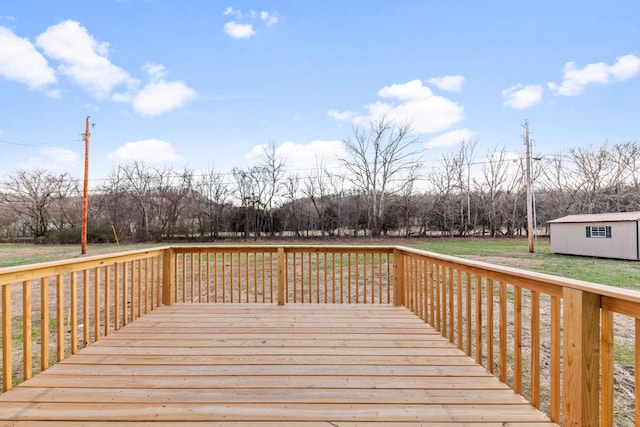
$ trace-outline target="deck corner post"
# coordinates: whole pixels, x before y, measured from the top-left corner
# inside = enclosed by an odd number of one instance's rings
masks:
[[[175,253],[173,248],[164,249],[163,258],[162,297],[162,301],[164,305],[171,305],[175,303]]]
[[[599,425],[599,410],[600,324],[600,296],[586,291],[564,287],[563,291],[564,303],[563,319],[564,333],[563,383],[563,426],[579,426],[586,427]]]
[[[393,301],[395,306],[400,306],[404,305],[404,257],[401,251],[394,248],[393,251],[394,283],[393,284]]]
[[[286,262],[286,256],[284,247],[278,247],[278,305],[285,305],[286,301],[285,296],[285,271],[287,263]]]

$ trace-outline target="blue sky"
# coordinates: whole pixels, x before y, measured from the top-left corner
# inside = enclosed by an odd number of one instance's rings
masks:
[[[0,0],[0,179],[18,169],[42,169],[82,176],[84,119],[88,114],[95,125],[91,135],[91,180],[98,185],[115,164],[137,160],[153,166],[198,169],[214,165],[221,172],[255,162],[265,144],[275,143],[293,171],[311,168],[318,158],[331,167],[353,127],[384,114],[395,120],[411,120],[425,145],[425,166],[454,150],[461,139],[478,140],[477,151],[484,155],[496,145],[516,154],[522,152],[523,119],[529,120],[536,153],[553,153],[575,147],[639,140],[640,132],[640,1],[491,1],[363,0],[283,1],[125,0],[75,1]]]

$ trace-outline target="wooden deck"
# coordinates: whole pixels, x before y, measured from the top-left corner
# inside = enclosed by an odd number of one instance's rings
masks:
[[[0,425],[13,426],[245,426],[432,426],[554,426],[548,419],[405,308],[382,305],[342,305],[179,304],[159,308],[10,391],[0,395]]]

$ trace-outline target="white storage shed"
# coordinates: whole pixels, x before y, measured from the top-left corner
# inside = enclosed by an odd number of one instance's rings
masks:
[[[632,260],[640,260],[640,212],[623,212],[617,213],[571,215],[549,221],[550,229],[550,247],[552,253]]]

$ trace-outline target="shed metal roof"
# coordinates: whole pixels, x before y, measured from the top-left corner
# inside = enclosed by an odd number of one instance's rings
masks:
[[[640,211],[636,211],[634,212],[602,213],[603,214],[586,214],[570,215],[549,221],[549,223],[573,223],[596,222],[611,222],[634,221],[640,221]]]

